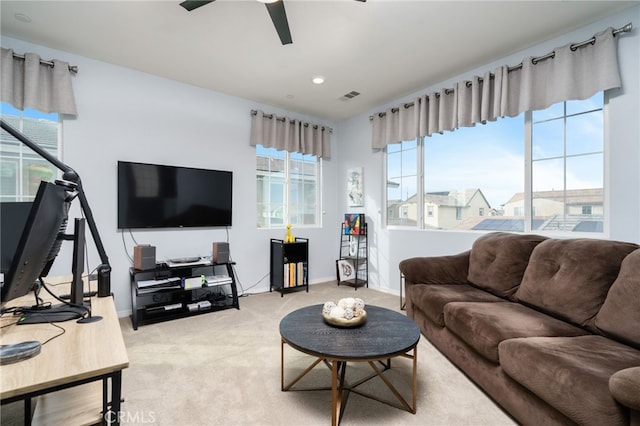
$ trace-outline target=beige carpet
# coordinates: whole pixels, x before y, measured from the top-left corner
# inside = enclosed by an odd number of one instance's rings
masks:
[[[209,426],[329,425],[331,421],[330,391],[281,391],[280,346],[279,323],[281,318],[297,308],[345,297],[360,297],[368,304],[386,307],[400,312],[398,296],[363,288],[357,289],[332,283],[311,285],[309,293],[302,291],[292,292],[282,297],[276,292],[251,295],[240,299],[240,310],[232,309],[140,327],[134,332],[129,318],[121,318],[121,324],[131,366],[123,371],[123,425]],[[351,393],[340,425],[514,425],[513,421],[422,337],[417,349],[418,365],[417,414],[412,413]],[[411,360],[397,357],[385,375],[403,395],[407,401],[411,401]],[[314,359],[285,346],[285,376],[287,383],[305,369]],[[330,386],[330,370],[321,363],[293,388]],[[381,381],[377,377],[359,388],[391,402],[395,399]],[[20,425],[21,402],[2,407],[2,425]],[[347,380],[352,382],[371,373],[366,363],[353,363],[347,370]]]
[[[121,321],[131,366],[123,372],[123,393],[126,424],[192,425],[327,425],[331,422],[330,391],[280,391],[280,348],[279,321],[286,314],[300,307],[357,295],[368,304],[382,306],[399,311],[399,297],[369,289],[338,286],[334,283],[311,285],[309,293],[298,291],[281,296],[277,292],[252,295],[240,299],[240,310],[233,309],[132,329],[129,318]],[[508,417],[422,337],[418,347],[418,399],[416,415],[351,393],[341,425],[510,425],[514,422]],[[411,360],[396,358],[387,376],[410,402]],[[288,381],[305,369],[313,359],[285,346],[285,376]],[[295,386],[330,386],[330,371],[322,364]],[[376,377],[362,388],[391,401],[393,397]],[[369,374],[368,364],[361,363],[347,369],[347,379]]]

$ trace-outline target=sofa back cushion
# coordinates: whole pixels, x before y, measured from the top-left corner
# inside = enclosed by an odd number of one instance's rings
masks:
[[[501,297],[508,297],[514,294],[520,284],[531,254],[534,248],[541,242],[547,239],[547,236],[514,234],[503,232],[493,232],[477,238],[472,247],[469,262],[468,280],[475,286],[483,289]]]
[[[620,340],[640,349],[640,248],[627,256],[623,261],[618,276],[610,288],[604,303],[595,319],[595,325],[600,332],[607,336]]]
[[[539,309],[556,317],[564,319],[595,332],[594,319],[604,301],[608,291],[618,274],[623,259],[640,246],[630,243],[592,239],[571,239],[567,240],[549,239],[539,244],[532,253],[521,284],[514,296],[516,300]]]

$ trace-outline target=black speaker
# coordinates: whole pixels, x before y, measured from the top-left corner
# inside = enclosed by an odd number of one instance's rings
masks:
[[[226,263],[230,262],[230,257],[229,244],[225,242],[214,242],[212,246],[212,262],[219,264]]]
[[[140,270],[146,270],[155,269],[156,265],[156,247],[149,245],[138,245],[134,247],[134,268]]]

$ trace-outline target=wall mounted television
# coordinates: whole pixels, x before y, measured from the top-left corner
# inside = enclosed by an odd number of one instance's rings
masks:
[[[118,161],[118,229],[198,227],[224,227],[232,225],[232,202],[233,174],[229,171],[203,169],[131,162]]]

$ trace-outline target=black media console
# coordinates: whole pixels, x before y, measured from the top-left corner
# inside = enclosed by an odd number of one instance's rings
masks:
[[[239,309],[239,303],[235,275],[233,270],[234,262],[215,264],[207,262],[202,262],[198,264],[170,265],[163,263],[157,264],[153,270],[141,270],[130,268],[132,310],[131,318],[134,331],[141,325],[231,308]]]

